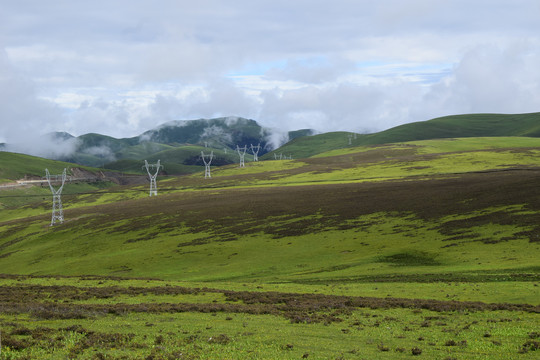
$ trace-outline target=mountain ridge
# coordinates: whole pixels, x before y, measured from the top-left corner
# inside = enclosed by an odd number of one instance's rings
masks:
[[[94,133],[84,134],[76,137],[64,132],[48,133],[47,137],[50,142],[57,142],[64,151],[60,152],[51,151],[48,156],[43,157],[94,167],[108,168],[123,171],[122,164],[131,161],[130,168],[134,168],[135,162],[154,158],[157,153],[169,159],[168,167],[173,175],[197,171],[200,166],[194,159],[200,156],[200,151],[221,150],[224,154],[229,152],[233,154],[237,146],[261,145],[259,156],[262,160],[285,156],[295,158],[309,157],[322,152],[346,147],[442,138],[489,136],[519,136],[540,137],[540,113],[508,114],[485,114],[453,115],[405,124],[371,134],[362,134],[346,132],[333,132],[314,135],[315,131],[311,129],[296,130],[275,136],[271,129],[261,126],[256,120],[233,116],[208,119],[184,120],[174,120],[161,124],[134,137],[120,138]],[[216,161],[222,164],[230,164],[236,160],[229,154]],[[9,144],[4,146],[4,150],[10,151]]]

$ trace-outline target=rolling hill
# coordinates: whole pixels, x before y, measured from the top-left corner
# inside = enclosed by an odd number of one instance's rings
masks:
[[[437,118],[430,120],[406,124],[372,134],[355,134],[343,132],[329,133],[295,139],[265,156],[266,160],[272,158],[274,153],[283,154],[291,154],[296,158],[308,157],[331,150],[352,146],[371,145],[422,140],[451,138],[512,136],[527,137],[540,137],[540,113],[529,113],[525,114],[476,114],[456,115]],[[349,135],[352,135],[351,144],[349,144]]]
[[[73,163],[51,160],[28,155],[0,151],[0,182],[11,182],[15,180],[26,178],[41,178],[45,176],[45,169],[48,168],[51,173],[62,173],[63,169],[74,167]]]
[[[167,172],[171,174],[183,174],[198,171],[202,162],[194,160],[201,150],[211,149],[222,152],[227,151],[233,153],[237,146],[247,146],[261,144],[260,155],[267,153],[269,146],[268,139],[272,131],[259,125],[256,121],[237,117],[228,117],[224,118],[174,121],[166,123],[147,131],[136,137],[119,139],[99,134],[86,134],[76,138],[66,133],[54,133],[49,136],[57,142],[68,141],[75,144],[75,149],[71,154],[62,156],[59,160],[97,167],[126,171],[134,171],[136,160],[140,162],[146,159],[157,159],[157,153],[166,157]],[[288,133],[288,140],[296,137],[310,135],[313,131],[304,129]],[[223,156],[217,161],[223,164],[237,161],[231,156]]]
[[[212,179],[205,179],[202,173],[173,177],[158,177],[159,196],[149,197],[147,185],[117,186],[94,190],[70,187],[63,196],[65,222],[50,227],[51,194],[17,195],[0,190],[0,323],[2,327],[2,355],[11,358],[232,358],[236,359],[349,358],[447,358],[534,359],[538,339],[540,226],[540,137],[468,137],[349,147],[326,151],[310,158],[251,162],[241,169],[235,164],[213,168]]]
[[[237,117],[176,121],[163,124],[136,137],[119,139],[99,134],[86,134],[76,138],[66,133],[56,133],[48,134],[49,141],[68,144],[75,149],[68,155],[63,155],[55,159],[83,165],[113,169],[123,171],[137,171],[135,164],[146,159],[156,159],[156,154],[163,154],[167,159],[167,173],[172,174],[182,174],[191,173],[200,169],[194,160],[202,147],[216,150],[233,151],[238,146],[261,144],[260,156],[263,160],[279,157],[305,158],[331,150],[352,146],[371,145],[418,140],[465,137],[490,136],[523,136],[536,137],[540,135],[540,113],[507,115],[503,114],[475,114],[450,116],[403,125],[373,134],[356,134],[341,132],[313,135],[314,131],[307,129],[292,131],[287,134],[289,142],[265,155],[271,148],[269,141],[272,131],[259,125],[256,121]],[[224,164],[236,162],[234,158],[225,155],[220,163]],[[4,145],[5,149],[9,150],[9,145]]]
[[[403,125],[384,131],[361,138],[359,142],[361,145],[420,140],[450,138],[476,137],[512,136],[535,137],[540,137],[540,113],[529,113],[527,114],[473,114],[446,116],[423,122],[417,122]]]
[[[540,198],[537,182],[540,147],[540,138],[471,138],[395,144],[346,149],[315,158],[251,163],[244,170],[232,165],[214,169],[214,178],[202,181],[200,174],[160,181],[160,197],[148,199],[146,187],[132,187],[68,197],[65,201],[66,224],[49,229],[44,228],[49,214],[49,201],[3,212],[0,251],[2,270],[6,272],[45,274],[89,274],[169,277],[196,280],[220,280],[249,279],[310,282],[362,277],[369,273],[372,277],[402,276],[464,276],[470,272],[537,272],[535,254],[538,250]],[[412,257],[403,264],[409,266],[396,268],[393,258]],[[508,250],[514,253],[511,259],[506,257]],[[49,261],[37,261],[45,255]],[[286,254],[280,253],[285,246],[288,250]],[[92,243],[92,252],[85,244]],[[68,266],[72,260],[78,266]]]

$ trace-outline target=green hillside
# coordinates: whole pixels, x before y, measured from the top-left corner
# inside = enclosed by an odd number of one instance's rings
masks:
[[[411,123],[403,125],[384,131],[361,138],[358,144],[377,144],[431,139],[450,138],[473,137],[510,136],[540,137],[540,113],[529,113],[527,114],[477,114],[457,115],[442,117],[427,121]]]
[[[274,159],[276,155],[282,155],[288,157],[292,156],[294,158],[304,158],[329,151],[331,150],[343,148],[349,146],[349,140],[348,136],[352,133],[344,132],[331,132],[327,133],[315,135],[299,137],[294,139],[281,147],[262,156],[261,159],[266,160]],[[355,139],[355,144],[358,143],[358,138],[366,135],[357,135],[357,139]]]
[[[175,149],[175,147],[169,145],[151,142],[141,142],[141,143],[120,149],[115,155],[121,159],[143,159],[154,154],[158,152]]]
[[[265,131],[256,121],[237,117],[223,117],[225,118],[206,119],[202,119],[190,121],[175,121],[164,124],[154,129],[144,132],[140,137],[144,139],[149,139],[155,142],[170,144],[174,143],[181,144],[200,144],[207,142],[211,145],[217,147],[229,146],[234,148],[237,145],[242,145],[264,141]]]
[[[47,218],[50,204],[46,200],[40,206],[4,212],[6,235],[3,241],[20,240],[2,249],[3,253],[13,254],[0,259],[4,272],[67,274],[116,274],[204,280],[260,279],[278,281],[316,281],[353,278],[360,276],[394,276],[396,269],[394,263],[380,260],[398,254],[419,254],[430,266],[419,264],[399,268],[399,274],[460,274],[472,271],[518,271],[535,266],[537,201],[536,173],[539,163],[540,139],[527,138],[521,148],[516,138],[454,139],[450,147],[444,142],[418,142],[351,149],[342,153],[300,161],[273,161],[252,163],[240,170],[236,164],[214,169],[212,179],[201,179],[201,174],[164,181],[160,198],[147,198],[145,187],[128,188],[110,193],[106,191],[67,198],[65,204],[70,220],[63,225],[43,231],[39,230]],[[327,242],[336,237],[344,243],[331,245],[337,249],[330,257]],[[35,262],[37,256],[52,251],[56,253],[46,262]],[[519,250],[514,260],[502,261],[505,252]],[[88,252],[82,242],[91,241],[99,251]],[[231,261],[223,259],[231,253],[244,254]],[[407,236],[413,236],[417,245],[404,243]],[[67,252],[77,266],[68,266]],[[279,253],[289,243],[287,255]],[[487,256],[483,261],[472,261],[479,256]],[[384,241],[384,252],[376,241]],[[256,251],[262,246],[266,247],[264,254]],[[152,250],[155,244],[161,244],[158,250]],[[24,219],[24,228],[17,224]],[[171,257],[163,258],[162,254],[169,253]],[[74,239],[73,234],[85,234]],[[455,229],[446,228],[455,223]],[[464,250],[470,255],[462,256]]]
[[[8,182],[21,179],[25,177],[44,177],[46,167],[53,174],[62,173],[63,169],[78,166],[74,164],[41,158],[23,154],[0,151],[0,182]]]
[[[354,146],[382,144],[420,140],[473,137],[505,137],[509,136],[530,137],[540,137],[540,113],[531,113],[527,114],[514,114],[510,115],[500,114],[474,114],[447,116],[430,120],[406,124],[383,131],[371,134],[356,134],[344,132],[336,132],[298,138],[288,143],[266,156],[267,159],[273,158],[273,153],[291,155],[295,158],[305,158],[332,150]],[[349,135],[352,136],[349,144]]]
[[[206,146],[210,149],[221,150],[228,149],[232,154],[237,146],[261,144],[261,154],[265,153],[266,139],[270,131],[260,126],[256,121],[237,117],[180,121],[173,121],[159,126],[135,137],[118,139],[113,137],[93,133],[80,136],[76,139],[77,146],[76,151],[60,160],[96,167],[107,167],[122,171],[133,171],[133,160],[157,159],[161,157],[167,158],[169,173],[174,174],[184,174],[196,171],[193,149],[197,146]],[[289,133],[289,138],[311,134],[310,130],[305,129]],[[233,162],[232,155],[216,158],[216,164],[224,164]],[[57,133],[53,137],[59,141],[65,140],[68,136],[73,140],[70,134]]]
[[[213,167],[231,164],[238,162],[238,153],[229,148],[225,153],[224,149],[207,148],[200,146],[188,145],[190,146],[167,147],[162,151],[154,152],[145,156],[141,156],[141,160],[134,160],[126,159],[108,163],[103,166],[108,169],[134,173],[147,173],[142,167],[145,159],[151,163],[156,163],[159,159],[164,168],[163,172],[169,175],[181,175],[199,172],[205,168],[201,158],[201,151],[208,155],[213,151],[214,157],[211,163]],[[250,161],[254,158],[246,153],[246,161]]]
[[[435,359],[535,359],[538,351],[538,314],[540,310],[540,186],[540,138],[528,137],[463,138],[345,147],[300,160],[249,161],[243,169],[234,164],[213,168],[211,180],[201,172],[175,177],[157,176],[158,196],[148,197],[148,185],[121,186],[93,191],[72,191],[63,196],[65,222],[50,227],[51,195],[5,204],[0,214],[0,321],[3,345],[1,359],[51,358],[105,359],[308,359],[408,359],[412,357]]]

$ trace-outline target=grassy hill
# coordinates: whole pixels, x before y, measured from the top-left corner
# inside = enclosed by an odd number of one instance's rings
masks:
[[[159,143],[149,142],[144,142],[131,146],[122,148],[116,154],[119,158],[124,159],[144,159],[154,154],[163,151],[176,149],[174,148],[176,147],[168,145]]]
[[[376,144],[419,140],[449,138],[475,137],[512,136],[535,137],[540,137],[540,113],[529,113],[527,114],[472,114],[448,116],[422,122],[417,122],[403,125],[384,131],[361,138],[359,144]]]
[[[169,144],[173,143],[182,144],[200,144],[206,142],[215,147],[233,147],[246,144],[264,142],[265,135],[265,129],[260,126],[256,121],[237,117],[224,117],[226,118],[202,119],[191,121],[173,121],[162,125],[154,129],[144,132],[140,137],[144,139],[150,139],[151,141]]]
[[[251,163],[243,170],[233,165],[213,169],[213,179],[202,179],[200,174],[160,182],[160,198],[146,198],[146,187],[125,188],[119,191],[72,196],[65,200],[67,223],[54,228],[40,231],[47,218],[50,204],[46,201],[38,206],[4,212],[5,241],[20,239],[3,249],[2,268],[8,272],[153,276],[201,280],[263,279],[267,281],[323,281],[335,279],[353,279],[368,273],[375,277],[397,275],[392,256],[411,256],[412,266],[399,267],[399,273],[417,276],[438,273],[461,275],[470,271],[518,271],[536,266],[537,226],[536,170],[539,162],[540,139],[488,138],[404,143],[374,147],[361,147],[301,161],[274,161]],[[46,262],[36,262],[36,256],[50,252],[56,253]],[[92,243],[102,250],[88,252],[81,241]],[[514,260],[502,261],[511,250],[519,251]],[[234,261],[225,261],[232,253],[236,253]],[[78,266],[66,266],[71,258]],[[279,253],[284,246],[288,249],[287,255]],[[402,242],[409,237],[414,238],[414,243]],[[85,234],[76,241],[72,234]],[[266,248],[264,254],[256,251],[262,246]],[[159,250],[149,250],[159,243]],[[473,260],[484,255],[484,261]]]
[[[363,145],[373,145],[420,140],[473,137],[506,137],[510,136],[527,137],[540,137],[540,113],[529,113],[527,114],[473,114],[448,116],[420,122],[410,123],[372,134],[355,134],[344,132],[335,132],[306,137],[297,138],[269,154],[265,158],[273,158],[273,153],[291,155],[295,158],[304,158],[323,153],[330,150]],[[349,135],[353,136],[349,144]]]
[[[261,157],[262,160],[266,160],[275,159],[275,155],[282,155],[286,157],[301,158],[305,158],[332,150],[347,147],[349,143],[349,138],[348,137],[352,133],[344,132],[329,132],[329,133],[300,137],[294,139],[281,147],[266,154]],[[363,136],[357,134],[357,139]]]
[[[163,167],[164,173],[171,175],[181,175],[199,172],[205,168],[201,158],[201,151],[207,155],[213,152],[214,157],[211,163],[213,167],[231,164],[238,162],[238,154],[231,149],[226,150],[222,149],[206,148],[204,146],[186,145],[188,146],[167,147],[162,151],[146,154],[148,155],[141,158],[155,164],[159,160]],[[136,173],[146,173],[146,170],[142,169],[143,160],[133,160],[125,159],[105,164],[103,168],[114,170]],[[250,161],[254,158],[246,153],[246,161]]]
[[[142,161],[150,159],[157,159],[161,156],[168,158],[169,167],[169,174],[184,174],[198,170],[197,165],[194,166],[193,150],[196,146],[212,149],[217,152],[227,149],[233,153],[237,145],[241,146],[253,144],[261,144],[261,155],[266,151],[266,140],[270,130],[261,127],[256,121],[237,117],[204,119],[185,121],[174,121],[163,124],[136,137],[119,139],[95,133],[82,135],[75,139],[71,136],[69,140],[77,144],[76,151],[61,160],[97,167],[106,167],[122,171],[130,171],[134,160]],[[307,135],[312,131],[304,129],[289,133],[289,138]],[[220,157],[217,161],[222,164],[229,163],[233,161],[230,155]],[[54,137],[60,141],[66,140],[68,134],[57,133]]]
[[[61,174],[64,168],[70,168],[76,166],[75,164],[41,158],[28,155],[0,151],[0,182],[9,182],[27,177],[45,177],[45,170],[47,167],[52,174]]]
[[[346,147],[301,160],[277,160],[246,163],[245,169],[232,164],[213,169],[212,179],[204,179],[203,173],[158,179],[159,196],[148,197],[148,186],[125,186],[63,196],[65,223],[49,227],[51,198],[5,207],[0,213],[0,317],[4,356],[11,358],[232,358],[236,359],[351,358],[405,359],[411,357],[477,359],[535,358],[538,340],[540,225],[540,138],[493,137],[417,141],[390,144]]]

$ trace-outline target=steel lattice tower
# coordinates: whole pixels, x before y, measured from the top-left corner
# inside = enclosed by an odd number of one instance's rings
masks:
[[[242,148],[240,148],[237,144],[236,150],[240,158],[240,163],[239,167],[245,167],[245,162],[244,160],[247,149],[247,145],[246,145]]]
[[[157,186],[156,179],[160,169],[164,166],[160,165],[160,160],[155,164],[148,164],[147,160],[145,160],[145,164],[142,168],[146,168],[150,181],[150,189],[149,196],[157,196]],[[150,171],[151,168],[155,168],[156,170],[154,174],[153,175]]]
[[[65,167],[63,173],[60,175],[55,175],[51,176],[48,170],[49,169],[45,169],[46,173],[46,177],[50,188],[53,195],[53,206],[52,211],[51,226],[55,225],[58,222],[63,224],[64,219],[61,199],[61,195],[62,191],[66,178],[66,171]],[[53,187],[51,181],[55,181],[53,179],[57,181],[61,181],[61,185],[56,191]]]
[[[258,161],[258,154],[260,150],[260,142],[257,146],[253,146],[251,143],[250,146],[251,150],[254,156],[254,161]]]
[[[210,167],[214,154],[213,156],[213,150],[209,155],[205,155],[203,151],[201,151],[201,157],[205,165],[205,178],[211,178],[211,174]]]

